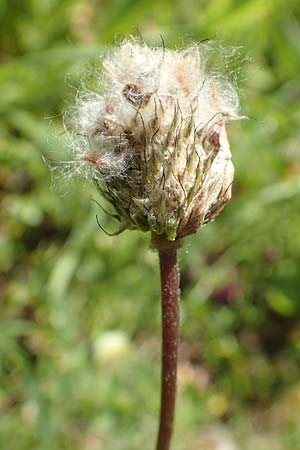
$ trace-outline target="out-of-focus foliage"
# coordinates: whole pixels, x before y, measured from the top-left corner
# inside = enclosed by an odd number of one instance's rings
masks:
[[[42,159],[53,160],[66,158],[61,113],[73,103],[82,75],[99,65],[99,57],[111,44],[138,29],[147,42],[159,46],[161,33],[168,47],[216,36],[224,46],[241,46],[239,85],[243,112],[250,120],[230,125],[230,131],[236,178],[233,200],[220,217],[188,240],[186,249],[181,251],[182,283],[182,347],[179,371],[179,392],[174,450],[195,450],[212,447],[213,440],[236,440],[239,450],[300,450],[299,412],[300,404],[300,125],[300,5],[298,0],[213,0],[209,1],[127,0],[98,1],[50,0],[0,0],[0,89],[1,227],[0,278],[1,300],[0,351],[0,443],[5,450],[147,450],[153,448],[159,398],[160,309],[157,258],[148,248],[148,237],[137,232],[126,232],[115,238],[107,237],[97,226],[95,214],[107,229],[113,230],[114,225],[89,198],[98,198],[94,188],[81,181],[66,184],[57,178],[51,181],[51,172]]]

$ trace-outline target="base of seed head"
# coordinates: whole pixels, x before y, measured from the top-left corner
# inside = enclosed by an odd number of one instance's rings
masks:
[[[195,232],[203,225],[215,219],[230,199],[234,173],[229,145],[226,134],[226,122],[238,118],[238,98],[232,85],[222,77],[205,71],[205,50],[196,45],[183,50],[167,50],[163,48],[151,48],[132,39],[123,42],[114,52],[103,61],[104,91],[102,95],[97,93],[81,96],[78,101],[74,118],[75,129],[70,136],[72,151],[83,175],[94,181],[99,191],[114,207],[123,228],[146,230],[166,241],[173,242]]]

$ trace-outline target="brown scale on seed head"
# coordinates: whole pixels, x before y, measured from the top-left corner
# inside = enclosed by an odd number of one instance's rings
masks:
[[[188,83],[186,82],[186,78],[185,69],[184,65],[182,63],[178,65],[176,72],[176,76],[179,83],[184,93],[187,95],[190,93]]]
[[[84,156],[83,154],[83,160],[90,163],[94,164],[98,166],[106,165],[105,161],[100,160],[95,157],[94,156],[89,154],[85,154]]]
[[[129,83],[124,87],[123,91],[122,91],[125,98],[134,106],[138,108],[142,108],[146,106],[148,103],[150,99],[151,95],[149,94],[145,94],[142,89],[141,87],[134,83]]]

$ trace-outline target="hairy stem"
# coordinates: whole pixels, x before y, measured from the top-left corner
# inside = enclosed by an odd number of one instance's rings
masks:
[[[156,450],[169,450],[171,441],[173,426],[176,395],[177,367],[178,355],[179,329],[179,273],[177,261],[177,252],[175,246],[170,246],[158,250],[159,252],[161,282],[162,304],[162,361],[161,384],[161,399],[160,422]]]

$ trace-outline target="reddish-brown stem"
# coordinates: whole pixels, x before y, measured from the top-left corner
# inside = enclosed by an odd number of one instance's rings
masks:
[[[159,250],[162,302],[162,361],[161,384],[161,403],[159,431],[157,441],[156,450],[169,450],[171,441],[173,427],[176,393],[177,368],[178,354],[179,328],[179,272],[177,262],[177,254],[175,246],[170,246]]]

